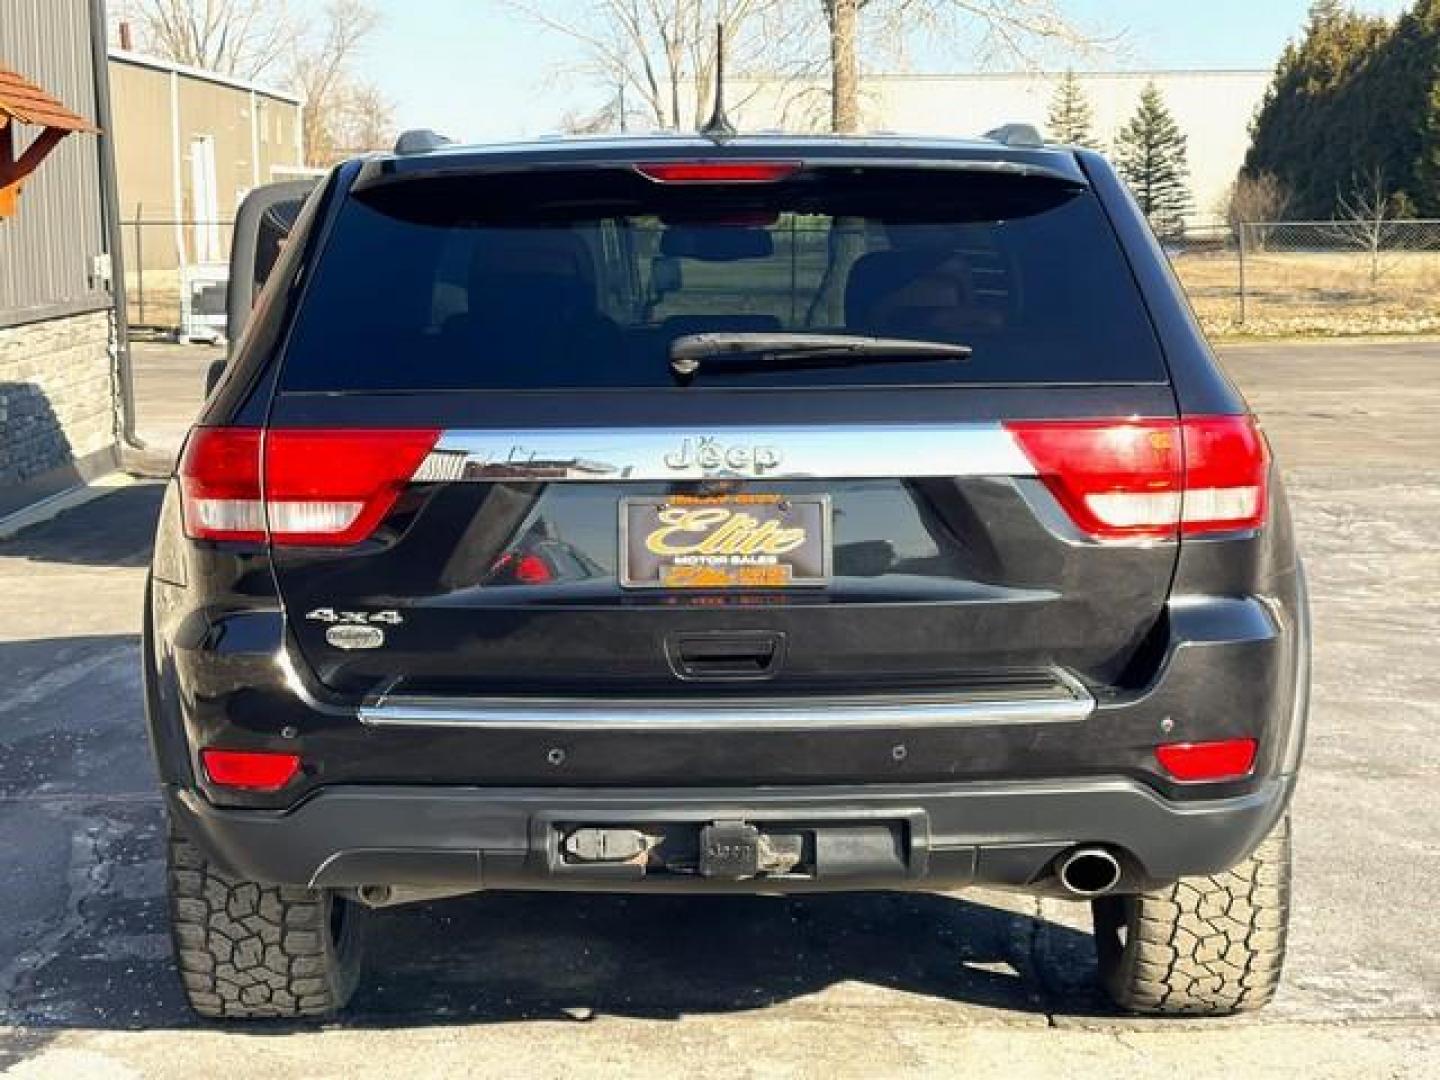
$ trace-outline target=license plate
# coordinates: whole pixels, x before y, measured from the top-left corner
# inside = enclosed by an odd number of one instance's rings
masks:
[[[621,584],[629,588],[728,589],[813,587],[826,585],[831,574],[830,499],[824,496],[788,497],[766,494],[624,499],[621,504]]]

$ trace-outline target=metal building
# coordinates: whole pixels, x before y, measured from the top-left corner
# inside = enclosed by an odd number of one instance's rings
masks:
[[[179,330],[184,337],[205,336],[203,323],[213,315],[203,297],[222,295],[232,221],[243,197],[256,186],[313,172],[304,167],[302,99],[287,91],[120,49],[109,50],[109,69],[116,133],[117,174],[127,270],[128,315],[132,325]],[[196,296],[209,315],[197,315]]]
[[[105,70],[103,3],[99,0],[4,0],[0,29],[0,64],[43,88],[102,133],[65,137],[26,180],[13,214],[0,220],[0,517],[114,468],[127,426],[126,396],[129,383],[123,329],[115,317],[116,224]],[[10,120],[18,154],[40,136],[40,129]]]

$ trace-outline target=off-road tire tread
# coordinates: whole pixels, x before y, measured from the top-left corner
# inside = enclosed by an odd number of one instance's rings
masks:
[[[176,962],[189,1004],[202,1017],[222,1019],[290,1019],[326,1017],[344,1006],[358,981],[359,946],[352,930],[338,950],[329,931],[330,904],[337,902],[323,891],[301,887],[267,885],[236,879],[212,865],[189,839],[172,834],[169,844],[169,889]]]
[[[1096,903],[1097,936],[1100,932],[1100,905],[1119,902],[1129,931],[1126,947],[1108,959],[1101,949],[1101,979],[1115,1003],[1128,1011],[1154,1015],[1221,1016],[1261,1008],[1272,999],[1279,985],[1286,948],[1291,880],[1290,826],[1287,816],[1246,860],[1224,873],[1183,878],[1171,887],[1135,896],[1109,898]]]

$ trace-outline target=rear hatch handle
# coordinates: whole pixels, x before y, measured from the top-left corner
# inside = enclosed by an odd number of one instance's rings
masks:
[[[772,678],[783,666],[786,641],[785,635],[779,632],[757,631],[717,632],[673,634],[667,637],[664,646],[667,659],[676,676],[685,680],[758,680]]]

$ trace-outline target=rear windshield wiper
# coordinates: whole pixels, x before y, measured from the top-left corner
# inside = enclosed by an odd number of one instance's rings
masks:
[[[677,378],[688,382],[704,367],[726,373],[745,373],[783,367],[831,367],[883,362],[968,360],[974,351],[967,345],[932,341],[855,335],[791,332],[712,332],[679,336],[670,344],[670,365]]]

